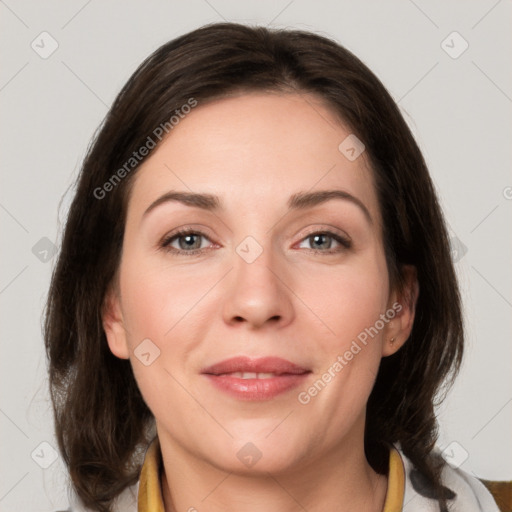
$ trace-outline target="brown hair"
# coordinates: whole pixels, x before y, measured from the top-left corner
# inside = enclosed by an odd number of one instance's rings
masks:
[[[106,292],[114,279],[120,261],[127,205],[136,166],[99,198],[97,191],[133,156],[157,127],[169,121],[170,115],[193,98],[200,104],[235,92],[256,91],[312,93],[320,97],[365,145],[375,179],[382,219],[385,254],[392,285],[401,291],[404,264],[415,265],[420,289],[413,329],[407,342],[396,354],[382,359],[379,372],[367,406],[365,450],[369,462],[378,472],[385,472],[390,443],[397,443],[437,491],[441,509],[446,508],[440,478],[443,461],[431,455],[438,435],[434,407],[441,391],[447,390],[462,363],[463,333],[460,298],[449,246],[446,227],[424,159],[398,107],[377,77],[353,54],[327,37],[296,30],[275,30],[232,23],[206,25],[164,44],[143,62],[121,90],[89,148],[77,180],[75,196],[70,208],[46,306],[45,339],[57,439],[75,490],[86,506],[102,512],[110,511],[116,495],[138,480],[144,451],[154,420],[138,389],[129,360],[118,359],[110,352],[102,325],[102,307]]]

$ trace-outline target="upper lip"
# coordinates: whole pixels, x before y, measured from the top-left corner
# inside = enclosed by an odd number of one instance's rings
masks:
[[[237,356],[220,362],[203,369],[201,373],[205,374],[218,375],[237,372],[265,373],[282,374],[302,374],[310,371],[287,360],[277,357],[252,358],[245,356]]]

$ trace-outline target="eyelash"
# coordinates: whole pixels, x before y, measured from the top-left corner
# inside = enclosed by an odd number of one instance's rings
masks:
[[[197,230],[185,228],[186,229],[181,229],[167,236],[161,241],[160,246],[164,251],[176,254],[177,255],[195,255],[210,249],[197,249],[186,251],[169,247],[171,242],[184,236],[189,235],[199,235],[209,240],[208,236],[204,233]],[[315,231],[308,234],[300,240],[301,242],[315,235],[326,235],[331,238],[332,238],[342,246],[341,248],[327,250],[307,249],[310,252],[330,255],[338,253],[351,248],[352,244],[351,240],[329,231]]]

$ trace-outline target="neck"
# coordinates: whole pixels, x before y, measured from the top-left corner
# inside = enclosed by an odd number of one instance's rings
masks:
[[[277,473],[264,472],[256,475],[239,474],[222,470],[203,460],[199,460],[167,438],[160,438],[164,466],[162,470],[162,493],[166,512],[187,511],[232,512],[254,512],[264,510],[268,512],[295,512],[300,509],[315,512],[334,510],[341,512],[363,510],[370,512],[382,512],[387,489],[387,477],[376,473],[367,462],[362,443],[345,443],[317,458]]]

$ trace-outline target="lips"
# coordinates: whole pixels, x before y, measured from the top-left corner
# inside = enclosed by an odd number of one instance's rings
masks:
[[[213,365],[203,370],[202,373],[214,375],[241,373],[271,374],[276,375],[290,374],[297,375],[310,371],[289,361],[278,357],[268,357],[255,359],[243,356],[234,357]]]
[[[268,400],[301,384],[311,371],[282,358],[274,357],[259,358],[255,359],[243,356],[229,359],[205,368],[202,372],[216,388],[238,399],[247,400]]]

